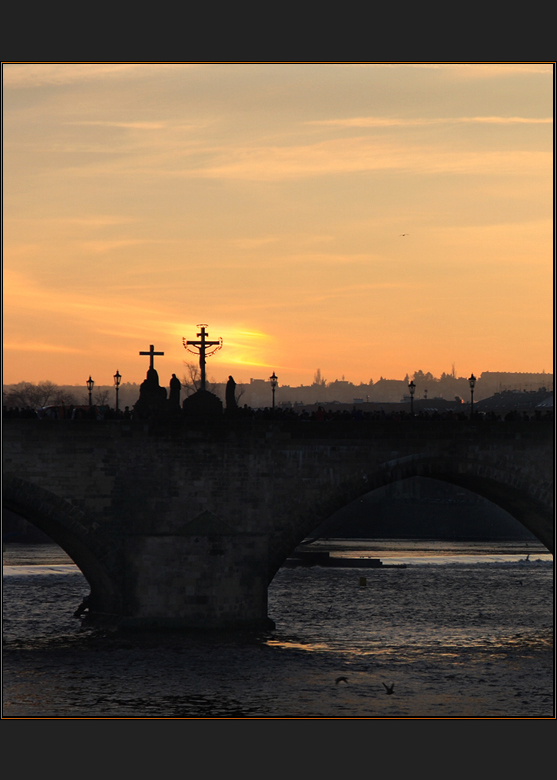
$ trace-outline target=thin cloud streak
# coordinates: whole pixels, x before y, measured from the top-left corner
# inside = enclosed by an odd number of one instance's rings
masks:
[[[490,116],[462,117],[411,118],[385,117],[355,117],[306,121],[305,124],[310,125],[337,127],[390,127],[397,126],[406,127],[454,124],[553,124],[553,118],[518,117]]]
[[[384,68],[406,68],[445,71],[453,75],[458,75],[465,78],[478,79],[491,78],[495,76],[523,74],[521,73],[551,75],[553,71],[553,63],[545,62],[522,63],[518,62],[477,62],[473,63],[463,62],[379,62],[375,63],[327,63],[343,67]]]
[[[3,79],[4,87],[9,89],[14,88],[22,89],[45,86],[55,86],[76,84],[85,81],[97,81],[120,78],[137,79],[152,75],[157,75],[164,71],[176,71],[194,67],[202,67],[209,63],[53,63],[3,63]]]
[[[65,345],[58,345],[46,342],[28,342],[20,341],[14,342],[8,341],[3,343],[3,350],[22,352],[58,353],[83,354],[85,350],[83,350]]]
[[[96,120],[81,120],[79,121],[68,121],[61,124],[70,127],[84,127],[117,128],[133,130],[163,130],[171,132],[186,131],[197,131],[202,130],[212,123],[210,120],[195,123],[189,122],[161,121],[130,121],[126,122],[122,121]]]
[[[150,307],[143,302],[131,303],[129,297],[115,296],[108,301],[106,296],[101,300],[92,295],[81,294],[71,290],[65,291],[53,285],[42,285],[20,273],[4,269],[4,310],[30,310],[36,315],[40,313],[54,313],[58,315],[77,316],[97,322],[100,316],[117,316],[120,322],[128,322],[133,319],[136,323],[165,321],[166,316],[161,310]]]
[[[170,75],[184,73],[192,69],[209,69],[219,65],[233,67],[238,64],[272,68],[274,72],[280,72],[281,66],[291,66],[289,62],[252,63],[192,62],[158,62],[136,63],[130,62],[62,63],[42,62],[32,63],[4,62],[3,67],[4,87],[10,89],[71,85],[86,82],[100,82],[123,80],[139,80],[166,73]],[[521,74],[542,75],[552,75],[554,63],[546,62],[521,63],[517,62],[483,62],[473,63],[451,62],[338,62],[318,63],[301,63],[300,67],[307,66],[314,70],[336,68],[395,69],[399,70],[410,69],[441,71],[454,78],[481,79]]]
[[[91,228],[95,229],[99,228],[112,227],[118,225],[134,223],[138,221],[137,217],[112,215],[108,215],[64,217],[59,216],[55,217],[37,217],[33,218],[29,217],[15,216],[10,218],[10,224],[34,226],[51,227],[56,230],[66,226],[76,226],[80,228]]]
[[[60,159],[60,172],[72,178],[101,180],[110,177],[128,177],[130,182],[160,179],[208,179],[260,181],[282,181],[319,176],[395,170],[418,174],[468,174],[534,173],[551,170],[552,152],[517,149],[503,150],[459,148],[447,139],[441,143],[421,142],[391,143],[368,136],[338,137],[305,144],[288,144],[289,134],[283,134],[283,144],[268,145],[252,141],[249,146],[231,141],[225,144],[199,138],[184,138],[175,128],[170,132],[143,135],[127,145],[124,155],[120,144],[105,143],[100,147],[68,141],[64,146],[64,154]],[[551,118],[479,117],[434,118],[353,117],[337,119],[314,120],[302,124],[334,129],[442,126],[446,124],[507,125],[551,124]],[[76,164],[74,154],[81,161]],[[51,169],[44,171],[51,177]]]
[[[336,139],[306,146],[288,147],[248,148],[229,150],[222,163],[201,168],[169,172],[169,176],[203,177],[227,179],[249,179],[257,181],[277,181],[312,176],[335,175],[359,172],[397,170],[417,174],[478,174],[531,173],[546,172],[551,169],[551,153],[539,151],[464,151],[414,145],[398,146],[373,142],[367,137]]]
[[[141,122],[139,121],[133,122],[111,121],[103,120],[84,120],[63,123],[69,126],[89,126],[112,127],[131,129],[142,129],[149,130],[166,128],[168,123],[159,121],[155,122]]]

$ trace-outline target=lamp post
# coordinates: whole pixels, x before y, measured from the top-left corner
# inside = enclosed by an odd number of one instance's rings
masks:
[[[470,419],[474,418],[473,417],[473,402],[474,390],[476,379],[476,378],[472,373],[468,380],[469,381],[471,396],[471,406]]]
[[[89,399],[89,406],[91,409],[92,405],[92,391],[94,386],[94,382],[90,376],[86,383],[88,389]]]
[[[275,405],[275,393],[278,383],[278,377],[276,376],[274,370],[273,373],[270,379],[272,391],[272,408],[274,411]]]
[[[416,386],[413,380],[409,383],[408,388],[410,393],[411,409],[411,414],[413,417],[414,413],[414,395],[416,388]]]
[[[115,409],[117,415],[119,409],[118,396],[119,388],[121,381],[121,374],[120,376],[118,369],[117,371],[113,378],[114,378],[114,382],[116,398],[116,402]]]

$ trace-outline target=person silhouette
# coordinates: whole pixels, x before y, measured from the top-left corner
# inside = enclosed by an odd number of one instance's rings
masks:
[[[179,379],[177,378],[174,372],[170,381],[169,404],[170,407],[180,409],[180,401],[181,383]]]
[[[236,398],[235,394],[236,384],[232,376],[229,376],[226,388],[225,396],[226,400],[226,411],[232,411],[237,409],[237,405]]]

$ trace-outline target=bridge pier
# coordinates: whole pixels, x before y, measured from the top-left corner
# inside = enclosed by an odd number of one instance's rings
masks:
[[[172,629],[189,628],[202,629],[251,627],[256,628],[273,628],[275,624],[267,617],[268,537],[264,534],[235,533],[208,512],[188,526],[178,535],[138,535],[127,537],[125,545],[125,615],[120,622],[121,627],[133,629],[168,628]]]

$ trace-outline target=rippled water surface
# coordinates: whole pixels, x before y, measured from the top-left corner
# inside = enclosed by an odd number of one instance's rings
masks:
[[[379,556],[385,563],[406,563],[406,568],[352,569],[314,567],[281,569],[269,589],[269,613],[277,628],[265,634],[126,634],[85,629],[72,613],[90,588],[77,568],[55,546],[8,546],[4,556],[4,717],[92,718],[227,718],[554,717],[553,643],[553,560],[540,545],[518,550],[508,545],[452,545],[393,542],[358,544],[353,542],[338,546],[338,554]],[[394,685],[391,696],[384,687]]]

